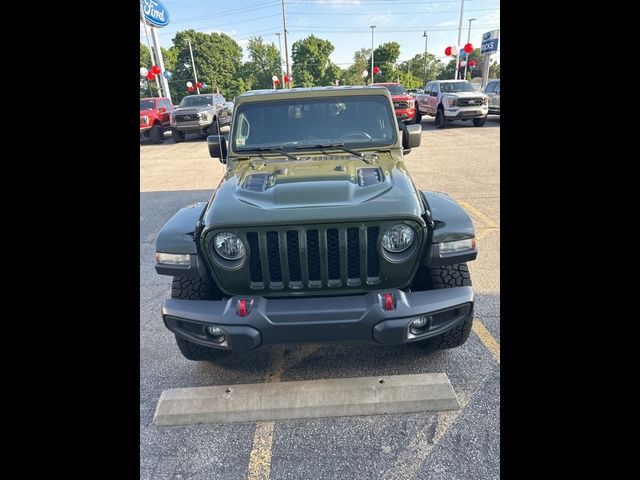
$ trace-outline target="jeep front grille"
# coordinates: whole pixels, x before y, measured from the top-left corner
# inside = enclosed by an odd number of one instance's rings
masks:
[[[482,98],[461,98],[457,100],[457,105],[462,107],[467,106],[480,106],[484,103]]]
[[[246,232],[246,238],[249,249],[249,259],[248,263],[252,289],[267,289],[272,290],[335,287],[354,287],[379,284],[380,261],[377,245],[380,228],[376,226],[338,227],[317,228],[291,227],[278,231]]]

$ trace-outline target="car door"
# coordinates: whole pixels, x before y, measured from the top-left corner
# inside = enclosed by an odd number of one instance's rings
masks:
[[[433,84],[432,83],[428,83],[425,87],[424,91],[420,97],[420,107],[421,111],[427,113],[428,111],[428,103],[430,92],[432,89]]]
[[[215,99],[216,105],[216,110],[218,113],[220,124],[222,125],[230,123],[230,112],[228,107],[224,98],[221,94],[217,94]]]
[[[432,115],[435,115],[437,110],[440,88],[439,83],[434,83],[429,93],[429,97],[427,99],[428,104],[427,107],[427,112]]]

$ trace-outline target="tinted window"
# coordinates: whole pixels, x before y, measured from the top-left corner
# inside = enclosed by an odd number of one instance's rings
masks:
[[[151,110],[155,108],[155,100],[153,99],[149,99],[147,100],[140,100],[140,110]]]
[[[473,85],[467,81],[461,82],[446,82],[441,84],[441,90],[443,93],[458,92],[473,92],[474,90]]]
[[[183,98],[178,107],[191,107],[212,106],[214,102],[213,101],[213,95],[191,95]]]
[[[379,95],[331,97],[308,99],[297,99],[246,103],[238,107],[233,128],[230,137],[233,150],[238,151],[278,147],[293,150],[297,147],[339,143],[349,146],[377,146],[390,145],[396,142],[397,121],[386,97]]]
[[[406,91],[402,85],[385,85],[386,88],[390,91],[391,95],[407,95]]]
[[[496,86],[496,82],[489,82],[486,87],[485,91],[488,92],[494,92]]]
[[[439,85],[437,83],[433,83],[435,84],[432,84],[431,92],[436,92],[436,94],[439,90]]]

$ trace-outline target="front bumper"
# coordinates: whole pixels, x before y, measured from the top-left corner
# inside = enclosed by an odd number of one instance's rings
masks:
[[[457,287],[448,289],[406,293],[397,289],[374,291],[365,294],[335,297],[274,299],[260,296],[235,296],[223,301],[211,301],[168,299],[163,302],[162,314],[165,325],[176,335],[192,342],[214,348],[238,351],[245,351],[272,344],[362,341],[381,344],[394,345],[422,340],[444,333],[473,315],[474,296],[472,287]],[[421,315],[427,315],[431,318],[426,328],[417,335],[411,332],[409,326],[413,318]],[[225,330],[224,341],[214,342],[204,329],[212,323]],[[394,300],[394,310],[383,310],[385,293],[391,293]],[[238,316],[238,306],[241,299],[250,307],[247,316]]]
[[[412,109],[402,109],[400,110],[396,109],[395,111],[396,117],[398,121],[405,121],[414,119],[416,115],[416,109],[414,108]]]
[[[153,125],[143,126],[141,124],[140,129],[140,137],[142,137],[146,135],[150,130],[152,126]]]
[[[477,107],[459,107],[445,108],[444,110],[446,119],[460,119],[481,118],[485,117],[488,113],[488,106],[479,106]]]

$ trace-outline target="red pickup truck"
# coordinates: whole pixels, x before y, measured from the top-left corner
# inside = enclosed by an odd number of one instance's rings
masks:
[[[170,116],[174,109],[173,105],[169,99],[164,97],[154,97],[150,98],[140,98],[140,138],[150,138],[153,143],[162,143],[164,140],[164,131],[171,131]]]
[[[405,124],[409,124],[416,123],[416,110],[414,97],[407,92],[402,84],[390,82],[388,83],[375,83],[372,85],[382,86],[386,87],[390,92],[394,107],[396,116],[399,121],[404,121]]]

